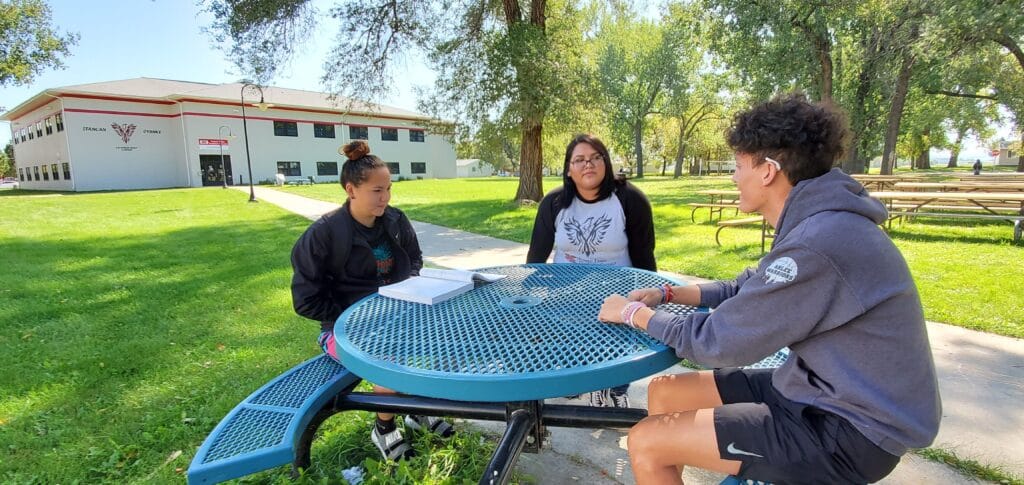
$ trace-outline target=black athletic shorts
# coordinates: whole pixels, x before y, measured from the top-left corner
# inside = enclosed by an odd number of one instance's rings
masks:
[[[782,484],[863,484],[877,481],[890,473],[901,459],[883,450],[866,438],[844,418],[812,406],[792,402],[776,391],[771,383],[772,369],[745,369],[729,368],[714,370],[715,381],[724,405],[714,410],[714,423],[721,459],[742,461],[738,475],[743,478]]]

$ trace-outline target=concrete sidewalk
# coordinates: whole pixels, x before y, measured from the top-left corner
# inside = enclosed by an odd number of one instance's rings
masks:
[[[1000,468],[1012,476],[1024,478],[1024,380],[1024,344],[1021,340],[983,333],[929,321],[928,325],[943,403],[943,422],[933,447],[955,452],[959,457]],[[625,430],[585,430],[552,428],[551,447],[538,454],[523,454],[517,466],[517,470],[534,477],[541,483],[633,483],[625,443]],[[414,221],[414,225],[427,262],[438,266],[472,268],[525,262],[527,245]],[[958,484],[976,482],[960,475],[948,467],[908,454],[892,474],[880,482],[884,484],[935,483]],[[337,205],[257,186],[256,197],[313,220]],[[688,468],[683,476],[690,484],[717,484],[722,476]],[[647,378],[630,386],[631,404],[635,407],[646,407]],[[475,424],[498,434],[503,428],[502,424],[480,422]],[[676,277],[693,282],[701,279],[672,273]],[[689,370],[678,366],[664,373],[685,372]],[[247,188],[235,187],[246,192]]]

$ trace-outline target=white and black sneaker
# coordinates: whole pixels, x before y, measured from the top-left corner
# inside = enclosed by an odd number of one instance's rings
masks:
[[[382,434],[375,424],[371,433],[371,440],[376,446],[386,460],[391,460],[395,461],[410,458],[415,456],[415,452],[405,440],[399,429],[395,428],[389,432]]]
[[[590,392],[590,405],[594,407],[603,407],[626,408],[630,407],[627,393],[611,389],[605,389],[597,391]]]
[[[406,415],[404,419],[406,427],[418,432],[427,432],[438,435],[443,438],[449,438],[454,434],[454,430],[452,426],[443,419],[436,417],[428,416]]]
[[[628,408],[630,407],[628,395],[628,392],[618,391],[614,389],[610,389],[608,394],[611,401],[611,407],[622,408]]]

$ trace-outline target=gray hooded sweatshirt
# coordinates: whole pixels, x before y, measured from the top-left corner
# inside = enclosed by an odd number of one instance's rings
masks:
[[[898,457],[909,448],[927,447],[937,435],[941,410],[935,371],[919,296],[902,255],[878,225],[886,219],[886,210],[853,179],[836,169],[819,177],[799,182],[792,190],[781,213],[772,249],[755,269],[747,269],[734,280],[701,284],[701,305],[716,309],[710,313],[696,313],[683,317],[659,311],[649,320],[648,333],[676,350],[677,355],[709,367],[743,366],[756,362],[787,346],[792,350],[788,360],[773,373],[773,387],[786,398],[843,416],[877,446]]]

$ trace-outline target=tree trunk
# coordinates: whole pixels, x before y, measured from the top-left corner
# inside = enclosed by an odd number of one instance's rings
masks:
[[[896,145],[904,106],[908,92],[912,66],[914,62],[911,53],[906,52],[903,57],[887,121],[887,125],[880,174],[885,175],[892,175],[896,160]]]
[[[517,201],[526,199],[539,202],[543,193],[542,180],[543,155],[542,148],[542,133],[543,123],[540,119],[534,120],[526,118],[521,122],[522,138],[520,158],[520,172],[519,185],[515,197]]]
[[[868,118],[866,111],[866,101],[870,91],[872,83],[875,77],[875,68],[879,50],[880,36],[877,29],[873,29],[869,37],[861,41],[862,48],[865,53],[865,60],[858,76],[858,83],[855,96],[855,100],[850,109],[851,137],[848,157],[842,162],[842,170],[848,174],[863,173],[867,172],[867,165],[861,158],[860,146],[863,135],[867,130]]]
[[[958,165],[958,159],[961,148],[963,138],[966,130],[957,130],[957,137],[951,149],[951,155],[946,167],[947,168],[956,168]]]
[[[859,156],[859,141],[856,133],[853,133],[848,155],[842,162],[841,169],[848,174],[856,174],[864,172],[863,164]]]
[[[644,174],[644,164],[642,140],[643,123],[642,119],[634,123],[634,141],[636,157],[636,178],[643,178]]]
[[[1018,165],[1016,171],[1019,172],[1024,172],[1024,129],[1021,132],[1021,148],[1018,152]]]
[[[539,202],[543,194],[543,165],[542,134],[545,111],[531,94],[539,88],[524,71],[531,68],[529,61],[522,59],[514,59],[512,64],[516,72],[516,82],[518,91],[523,98],[521,127],[522,139],[520,150],[520,179],[515,198],[517,201],[526,199]],[[546,44],[546,0],[531,0],[528,23],[534,28],[538,29],[541,36],[540,42]],[[518,0],[502,0],[508,31],[513,33],[524,18]]]
[[[920,169],[930,169],[930,151],[926,149],[920,152],[916,158],[915,168]]]
[[[833,95],[833,63],[831,55],[831,46],[830,41],[826,38],[819,40],[818,54],[821,67],[821,101],[831,102]]]
[[[681,178],[685,156],[685,150],[686,146],[685,137],[685,126],[680,126],[678,150],[675,159],[673,178]]]

